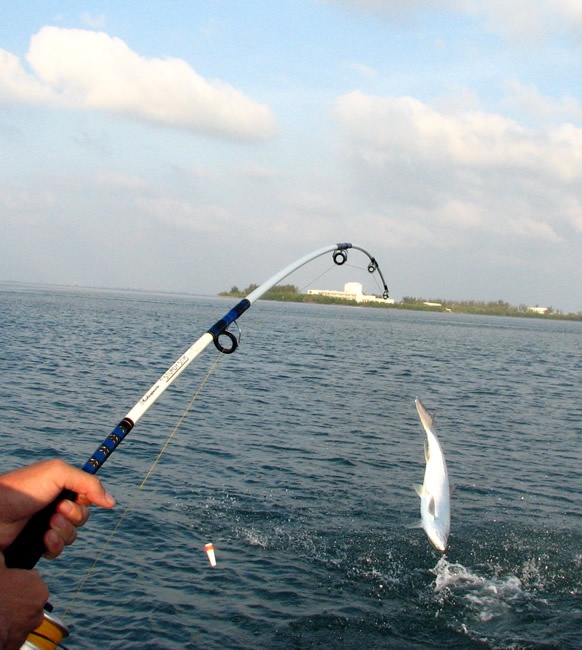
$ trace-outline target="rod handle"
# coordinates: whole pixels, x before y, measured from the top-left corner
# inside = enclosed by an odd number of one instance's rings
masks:
[[[44,535],[49,528],[49,523],[52,516],[56,511],[58,503],[67,499],[73,501],[77,499],[77,494],[70,490],[63,490],[53,501],[31,517],[17,537],[3,552],[7,568],[32,569],[45,552]]]

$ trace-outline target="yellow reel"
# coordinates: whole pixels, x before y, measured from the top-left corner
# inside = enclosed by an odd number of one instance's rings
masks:
[[[21,646],[21,650],[57,650],[60,646],[60,642],[69,635],[69,631],[62,621],[52,614],[44,611],[44,619],[41,625],[28,635],[26,642]]]

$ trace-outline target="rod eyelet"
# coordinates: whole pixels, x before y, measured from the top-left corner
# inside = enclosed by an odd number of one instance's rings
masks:
[[[224,330],[217,335],[214,339],[214,344],[217,349],[222,353],[227,354],[231,354],[237,349],[238,345],[238,340],[236,336],[231,332],[227,330]],[[221,343],[220,338],[225,336],[229,339],[230,343],[226,347]]]

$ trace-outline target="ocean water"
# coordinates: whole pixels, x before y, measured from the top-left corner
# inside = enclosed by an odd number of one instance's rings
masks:
[[[113,512],[95,510],[76,543],[54,561],[37,564],[51,590],[51,602],[72,633],[65,646],[78,649],[207,648],[581,648],[582,644],[582,323],[260,302],[240,318],[241,345],[233,355],[221,355],[210,346],[136,426],[98,474],[119,502]],[[56,455],[80,467],[131,407],[183,351],[234,304],[234,300],[77,289],[65,290],[0,284],[0,373],[2,470]],[[411,486],[422,482],[424,434],[414,407],[415,395],[437,414],[437,429],[454,487],[450,547],[444,555],[432,548],[423,530],[409,527],[419,520],[419,500]],[[143,489],[138,489],[172,431],[174,436]],[[218,566],[211,569],[203,549],[206,542],[214,542]]]

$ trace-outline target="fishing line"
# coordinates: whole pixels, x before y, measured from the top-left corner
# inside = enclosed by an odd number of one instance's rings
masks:
[[[315,282],[335,268],[336,265],[332,263],[319,274],[301,286],[297,288],[299,294],[303,294],[307,288],[314,284]],[[252,320],[249,328],[251,332],[262,329],[262,326],[270,315],[266,312],[262,312],[262,316],[257,316],[253,323]],[[237,320],[234,323],[237,327],[239,331],[239,339],[240,337],[240,327]],[[284,298],[281,302],[286,302]]]
[[[361,272],[362,272],[366,271],[366,267],[356,265],[347,263],[346,262],[345,266],[355,269]],[[373,280],[377,288],[381,291],[383,290],[382,284],[381,283],[378,277],[374,274],[373,275]],[[370,267],[367,267],[368,272],[370,272]]]
[[[228,353],[228,349],[222,349],[211,366],[165,442],[136,491],[130,502],[120,516],[115,526],[83,578],[77,588],[64,612],[65,617],[72,607],[89,579],[95,571],[104,554],[110,545],[126,517],[133,508],[140,493],[153,473],[176,433],[183,423],[208,380],[215,370],[223,354]],[[309,280],[298,292],[302,293],[309,286],[331,271],[336,265],[332,263],[318,275]],[[231,342],[236,346],[242,335],[238,324],[235,320],[234,324],[238,330],[237,343]],[[351,266],[361,271],[364,267]],[[265,314],[259,324],[267,318]]]
[[[335,259],[319,273],[315,275],[305,282],[296,287],[299,294],[304,294],[307,289],[338,266],[345,266],[354,269],[360,273],[365,273],[366,271],[370,274],[374,275],[374,283],[381,292],[385,289],[382,285],[376,273],[372,273],[370,265],[365,266],[343,262],[339,263]],[[247,322],[247,327],[252,333],[262,329],[263,325],[270,315],[268,312],[260,312],[255,315],[255,319]],[[238,321],[234,321],[234,325],[238,328],[239,334],[239,340],[241,335]],[[287,302],[283,297],[282,302]],[[377,267],[373,267],[375,271]],[[275,289],[277,285],[272,288]],[[292,299],[290,302],[294,302]]]
[[[371,270],[376,268],[368,264],[368,267],[362,266],[355,264],[351,264],[347,262],[343,262],[339,265],[353,269],[354,269],[360,273],[364,273],[366,271],[374,276],[373,279],[377,289],[379,289],[381,293],[384,289],[382,286],[381,282],[375,273]],[[305,284],[299,289],[299,293],[305,293],[305,290],[315,282],[335,268],[338,262],[333,263],[321,273]]]
[[[318,275],[305,284],[299,289],[300,293],[302,293],[310,286],[325,275],[329,273],[331,270],[335,268],[335,264],[332,264],[328,267]]]
[[[141,397],[101,444],[81,469],[90,474],[95,474],[118,447],[142,417],[198,356],[212,343],[221,352],[231,354],[238,348],[238,338],[229,329],[258,299],[292,273],[321,256],[331,254],[334,265],[341,266],[348,261],[348,251],[357,250],[368,258],[368,273],[378,273],[383,285],[382,298],[389,299],[389,290],[376,259],[365,249],[347,242],[330,244],[314,251],[296,260],[279,271],[255,288],[217,321],[192,344]],[[74,500],[78,496],[69,490],[64,490],[54,500],[30,519],[14,541],[4,551],[5,564],[9,568],[32,569],[45,552],[43,537],[50,524],[50,518],[56,511],[59,502],[65,499]]]
[[[93,563],[88,569],[83,579],[82,579],[64,611],[64,617],[68,613],[80,594],[89,578],[91,577],[104,554],[108,548],[121,525],[135,504],[140,493],[155,470],[162,457],[169,446],[176,433],[183,423],[210,377],[214,372],[218,364],[224,353],[220,352],[217,356],[182,414],[153,462],[131,500],[122,513],[117,523],[97,555]]]
[[[304,284],[299,290],[300,293],[304,293],[306,289],[316,282],[318,280],[329,273],[331,270],[335,269],[338,264],[334,262],[325,269],[318,275],[314,277],[309,281]],[[351,268],[363,273],[366,269],[369,273],[371,268],[367,267],[348,263],[349,262],[345,262],[339,265]],[[378,277],[374,273],[374,281],[377,287],[381,290],[384,290]]]
[[[197,357],[213,342],[220,353],[230,354],[236,351],[240,340],[240,329],[237,335],[229,329],[233,324],[238,328],[237,320],[264,294],[294,272],[323,255],[330,254],[335,265],[341,266],[347,262],[349,250],[359,251],[368,258],[368,273],[378,273],[382,282],[384,299],[389,299],[389,290],[376,259],[365,249],[347,242],[329,244],[309,253],[287,265],[251,291],[200,336],[166,371],[141,397],[105,439],[81,469],[92,475],[96,473],[144,415]],[[50,520],[62,499],[76,500],[78,495],[69,490],[63,490],[53,501],[38,512],[30,519],[13,542],[3,552],[7,568],[32,569],[45,552],[44,533],[50,528]],[[220,355],[203,380],[200,387],[143,481],[138,491],[142,489],[217,363]],[[134,497],[94,564],[96,565],[136,498]],[[79,593],[87,577],[76,592]]]

